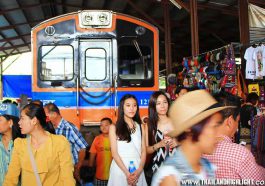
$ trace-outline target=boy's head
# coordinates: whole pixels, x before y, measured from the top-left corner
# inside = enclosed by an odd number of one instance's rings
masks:
[[[110,118],[106,117],[107,118],[103,118],[100,123],[100,131],[104,134],[108,134],[109,132],[109,127],[112,123],[112,120]]]
[[[95,169],[94,167],[85,166],[81,166],[80,169],[80,179],[81,179],[83,183],[87,183],[92,182],[94,181]]]
[[[256,93],[252,92],[253,93],[249,93],[246,99],[246,102],[248,102],[255,106],[258,104],[259,98],[259,97]]]
[[[176,98],[177,98],[187,93],[188,92],[188,88],[183,86],[178,86],[175,91],[175,94]]]

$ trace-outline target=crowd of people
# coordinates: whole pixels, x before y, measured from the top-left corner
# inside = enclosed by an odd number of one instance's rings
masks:
[[[247,179],[260,181],[265,180],[265,169],[257,164],[255,158],[247,147],[234,142],[237,137],[236,133],[239,127],[249,129],[249,120],[256,114],[255,107],[257,100],[254,94],[249,94],[246,104],[242,104],[240,98],[224,91],[212,95],[204,90],[190,90],[184,87],[177,87],[175,91],[175,101],[171,101],[167,94],[162,91],[154,92],[150,97],[148,109],[148,118],[141,121],[137,98],[133,95],[127,94],[122,97],[119,104],[117,121],[113,122],[110,118],[102,118],[100,124],[101,134],[96,137],[89,148],[85,140],[75,125],[67,121],[61,116],[59,108],[53,103],[43,104],[39,101],[33,101],[20,110],[20,116],[17,106],[12,103],[2,103],[0,110],[0,185],[6,186],[29,185],[45,186],[58,185],[78,185],[91,186],[95,185],[122,186],[126,185],[137,186],[151,185],[153,186],[184,185],[182,180],[228,179]],[[86,154],[90,154],[86,160]]]

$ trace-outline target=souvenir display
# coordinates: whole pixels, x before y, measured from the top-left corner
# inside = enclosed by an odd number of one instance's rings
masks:
[[[186,87],[191,88],[196,87],[200,89],[207,89],[209,92],[214,93],[218,92],[222,88],[223,88],[232,93],[237,95],[237,80],[236,75],[237,77],[236,65],[235,61],[234,52],[232,45],[228,45],[209,52],[207,52],[199,55],[195,57],[183,58],[182,64],[184,69],[178,74],[178,79],[182,79],[181,83]]]

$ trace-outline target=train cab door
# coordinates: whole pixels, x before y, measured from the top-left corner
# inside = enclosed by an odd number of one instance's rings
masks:
[[[112,83],[113,64],[112,43],[112,39],[83,39],[79,40],[78,65],[78,77],[77,87],[79,86],[77,93],[77,100],[80,120],[82,124],[87,125],[94,125],[98,123],[103,117],[113,117],[112,106],[113,108]]]

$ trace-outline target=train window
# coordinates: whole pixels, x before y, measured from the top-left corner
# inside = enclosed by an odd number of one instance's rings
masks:
[[[107,68],[106,59],[107,57],[106,52],[104,49],[100,48],[90,48],[88,49],[87,49],[85,54],[86,56],[85,71],[86,69],[86,78],[91,81],[91,80],[94,81],[104,80],[106,78],[107,72]]]
[[[145,46],[140,46],[138,51],[135,46],[131,45],[123,45],[119,47],[119,76],[121,79],[140,80],[148,79],[152,78],[152,73],[151,54],[151,50],[149,47]]]
[[[74,62],[73,59],[73,50],[72,46],[68,45],[56,45],[54,46],[41,46],[40,49],[40,54],[41,52],[40,59],[40,79],[44,81],[60,80],[62,81],[69,80],[73,79],[74,74],[73,67]]]

